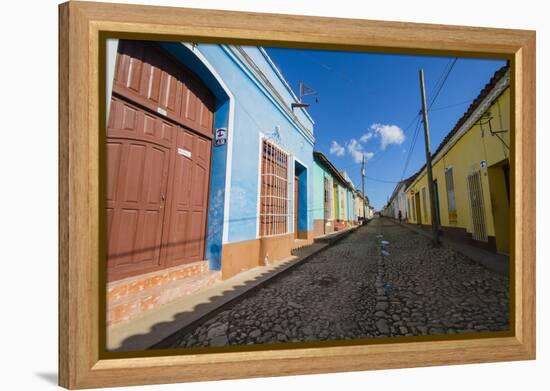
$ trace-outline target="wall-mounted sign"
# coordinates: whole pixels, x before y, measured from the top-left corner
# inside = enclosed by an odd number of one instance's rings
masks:
[[[182,148],[178,148],[177,152],[181,155],[186,157],[191,158],[192,155],[191,151]]]
[[[227,129],[225,128],[219,128],[215,130],[215,145],[218,146],[225,145],[227,141]]]

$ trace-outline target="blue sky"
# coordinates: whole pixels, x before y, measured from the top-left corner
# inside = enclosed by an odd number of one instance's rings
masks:
[[[416,124],[415,118],[421,106],[419,83],[419,69],[424,68],[428,103],[432,100],[436,85],[453,59],[446,57],[431,57],[279,48],[265,48],[268,53],[295,92],[299,91],[300,80],[318,92],[319,103],[315,103],[315,97],[309,96],[303,100],[311,105],[308,110],[315,122],[314,134],[316,139],[315,149],[324,153],[338,169],[346,171],[357,188],[361,186],[360,161],[363,153],[369,158],[366,168],[365,190],[375,208],[381,208],[395,187],[395,182],[416,172],[425,162],[424,142],[422,125],[407,167],[404,171]],[[433,152],[462,115],[496,70],[506,64],[504,60],[458,58],[429,113],[431,148]]]

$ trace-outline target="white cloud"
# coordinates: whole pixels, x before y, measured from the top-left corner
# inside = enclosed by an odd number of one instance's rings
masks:
[[[363,143],[367,143],[373,136],[373,133],[371,132],[367,132],[369,133],[366,133],[362,136],[360,137],[359,141]]]
[[[381,138],[381,149],[384,150],[388,145],[393,144],[401,145],[405,140],[405,136],[403,131],[400,127],[396,125],[392,125],[382,124],[375,123],[370,126],[370,129],[375,132],[376,136]]]
[[[364,155],[366,162],[374,156],[374,152],[363,152],[363,146],[355,139],[351,139],[346,145],[348,152],[356,164],[357,163],[361,163]]]
[[[338,156],[342,156],[345,154],[345,150],[343,146],[341,146],[338,142],[334,141],[333,140],[329,151],[329,153]]]

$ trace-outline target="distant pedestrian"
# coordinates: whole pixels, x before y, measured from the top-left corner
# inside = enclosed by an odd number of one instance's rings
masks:
[[[398,218],[400,224],[402,221],[402,213],[400,209],[398,212]]]

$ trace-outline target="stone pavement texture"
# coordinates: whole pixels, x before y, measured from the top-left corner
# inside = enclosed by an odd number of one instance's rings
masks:
[[[376,219],[369,224],[355,231],[338,243],[285,273],[281,274],[252,294],[244,297],[197,326],[174,339],[173,347],[192,347],[355,339],[394,336],[434,335],[509,330],[509,293],[508,279],[483,267],[466,257],[446,247],[433,248],[426,237],[387,221]],[[382,241],[389,242],[384,247]]]

